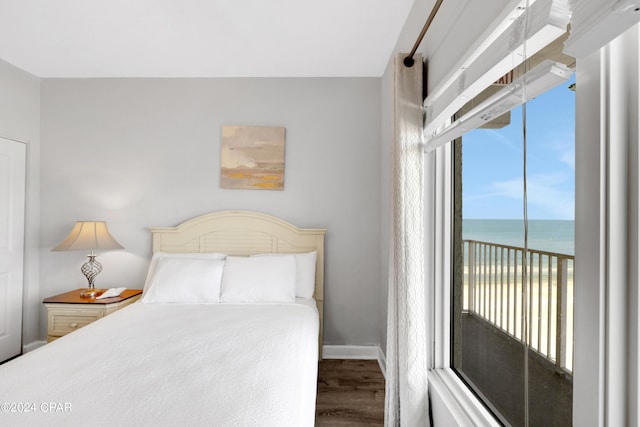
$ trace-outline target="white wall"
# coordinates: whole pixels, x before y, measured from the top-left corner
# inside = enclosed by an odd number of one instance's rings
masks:
[[[206,212],[229,209],[249,209],[275,215],[302,227],[326,227],[325,344],[378,345],[379,292],[378,279],[379,218],[380,106],[380,79],[45,79],[42,84],[42,150],[41,293],[44,297],[86,285],[79,269],[85,254],[76,252],[49,252],[64,237],[77,219],[106,220],[113,235],[127,249],[99,255],[104,268],[97,280],[98,286],[142,287],[151,252],[148,226],[171,226]],[[286,130],[285,191],[224,190],[219,188],[220,129],[225,124],[285,126]],[[41,309],[40,338],[46,336],[46,319]]]
[[[639,425],[640,345],[640,317],[639,272],[640,224],[639,133],[638,120],[640,101],[640,28],[637,24],[603,48],[577,60],[576,85],[576,220],[575,283],[581,284],[575,288],[574,334],[573,425]]]
[[[392,152],[393,130],[393,103],[394,99],[393,74],[393,59],[388,64],[381,81],[381,140],[380,189],[380,269],[379,282],[380,290],[379,321],[378,338],[382,351],[386,356],[387,332],[387,317],[390,241],[392,207]]]
[[[27,162],[25,238],[24,288],[23,295],[23,343],[29,343],[37,339],[39,335],[38,326],[38,314],[41,303],[38,285],[39,223],[40,202],[39,197],[40,123],[40,79],[5,62],[0,59],[0,135],[6,137],[19,140],[27,143]]]

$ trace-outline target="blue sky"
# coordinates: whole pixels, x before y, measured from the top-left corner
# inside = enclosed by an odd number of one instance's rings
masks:
[[[575,93],[567,88],[575,80],[575,75],[569,80],[527,103],[527,183],[529,219],[574,219],[575,171],[574,157],[575,145]],[[511,112],[511,125],[501,129],[478,129],[463,135],[463,219],[519,219],[523,217],[522,179],[523,159],[522,108],[518,107]]]

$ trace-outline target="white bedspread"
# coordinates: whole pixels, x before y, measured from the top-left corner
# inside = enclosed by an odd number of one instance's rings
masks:
[[[168,305],[135,303],[127,307],[43,347],[0,366],[0,425],[7,426],[261,426],[313,426],[316,396],[318,317],[316,309],[304,304],[262,304]]]

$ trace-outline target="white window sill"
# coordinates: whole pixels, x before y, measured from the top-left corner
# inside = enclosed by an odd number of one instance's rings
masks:
[[[501,425],[451,369],[434,369],[429,372],[429,391],[434,425],[438,426],[443,425],[451,426],[455,425],[462,426],[484,426],[499,427]]]

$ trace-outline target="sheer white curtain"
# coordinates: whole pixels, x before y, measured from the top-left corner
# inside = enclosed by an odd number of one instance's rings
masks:
[[[385,415],[385,426],[429,426],[427,385],[428,351],[426,312],[426,295],[424,282],[423,177],[424,160],[422,130],[423,117],[422,108],[422,58],[418,55],[414,56],[415,64],[409,68],[403,64],[403,54],[395,57],[394,80],[393,200],[389,283]]]

